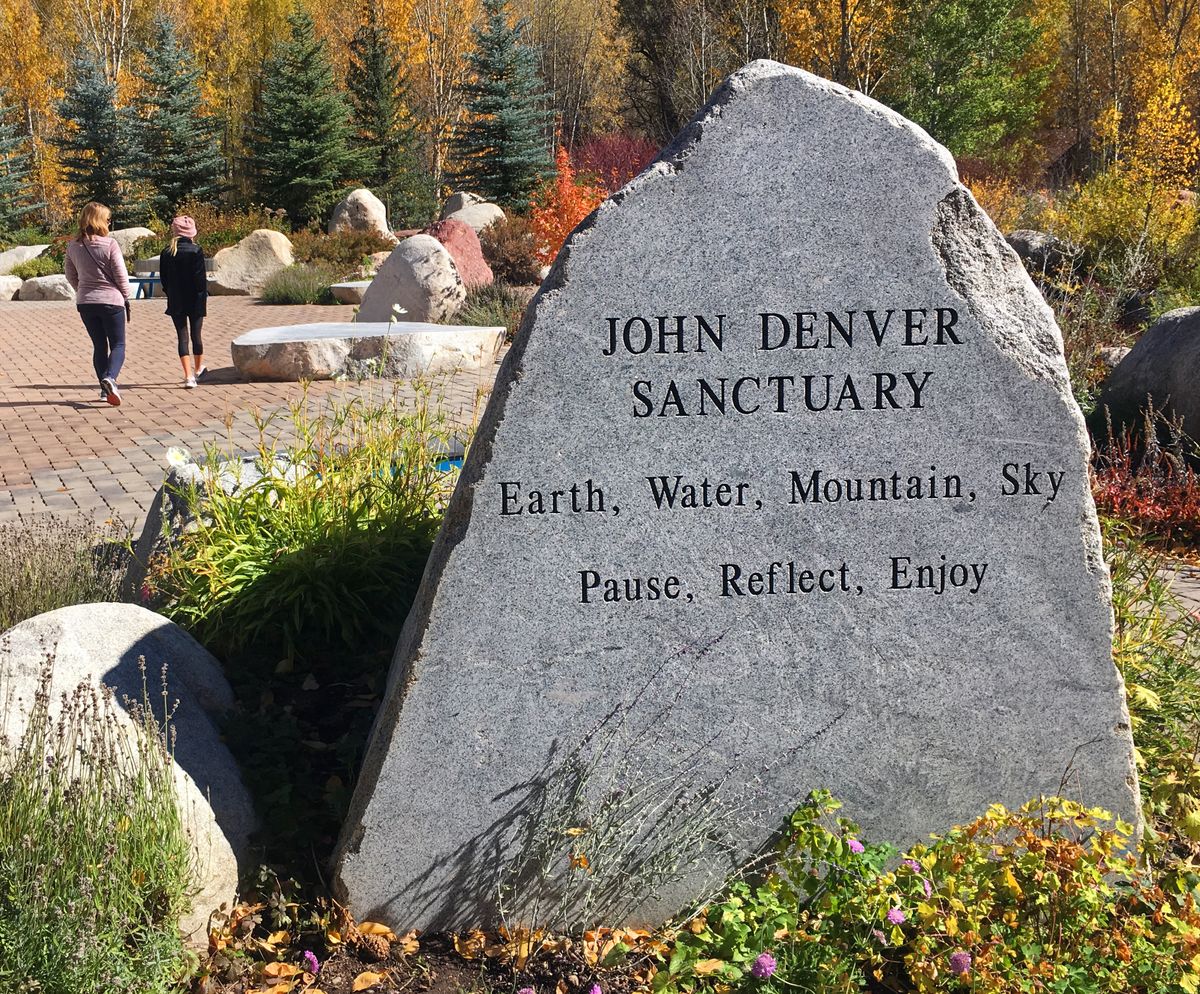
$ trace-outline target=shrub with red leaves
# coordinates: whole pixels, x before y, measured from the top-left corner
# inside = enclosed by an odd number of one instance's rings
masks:
[[[531,216],[531,221],[536,241],[538,258],[545,264],[551,264],[569,233],[605,199],[607,192],[603,187],[577,176],[565,149],[560,146],[556,158],[556,172],[554,178],[544,185],[536,196]]]
[[[603,185],[608,193],[613,193],[644,169],[658,155],[659,149],[655,144],[641,137],[625,133],[617,133],[591,139],[574,150],[571,157],[576,172],[592,175]]]

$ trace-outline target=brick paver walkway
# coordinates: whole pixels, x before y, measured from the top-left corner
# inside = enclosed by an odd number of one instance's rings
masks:
[[[0,302],[0,523],[44,512],[81,513],[139,530],[144,514],[163,479],[165,449],[177,444],[199,454],[209,442],[237,451],[253,451],[260,437],[254,418],[284,409],[303,394],[300,383],[241,383],[231,363],[230,341],[252,328],[308,322],[349,320],[353,308],[338,306],[268,306],[240,297],[211,297],[203,334],[209,375],[197,390],[183,391],[173,328],[160,300],[135,300],[129,332],[126,363],[119,381],[124,403],[116,409],[101,401],[90,363],[90,343],[72,302]],[[461,372],[440,385],[445,411],[456,420],[472,422],[492,384],[495,370]],[[380,384],[312,383],[308,396],[314,400],[380,391]]]

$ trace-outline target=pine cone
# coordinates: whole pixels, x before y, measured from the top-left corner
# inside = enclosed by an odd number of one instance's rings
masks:
[[[390,953],[390,944],[384,936],[358,933],[354,941],[355,949],[360,958],[368,962],[377,962],[387,959]]]

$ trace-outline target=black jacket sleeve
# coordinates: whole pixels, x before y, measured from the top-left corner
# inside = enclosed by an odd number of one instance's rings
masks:
[[[207,277],[205,265],[205,256],[203,250],[197,246],[193,254],[193,265],[194,269],[193,276],[195,290],[197,294],[202,295],[207,292]]]

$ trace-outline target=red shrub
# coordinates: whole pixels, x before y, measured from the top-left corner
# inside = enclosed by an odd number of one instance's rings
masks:
[[[576,148],[572,154],[573,167],[579,172],[593,175],[612,194],[645,168],[658,154],[659,150],[655,144],[647,140],[630,134],[619,133],[592,139]]]

